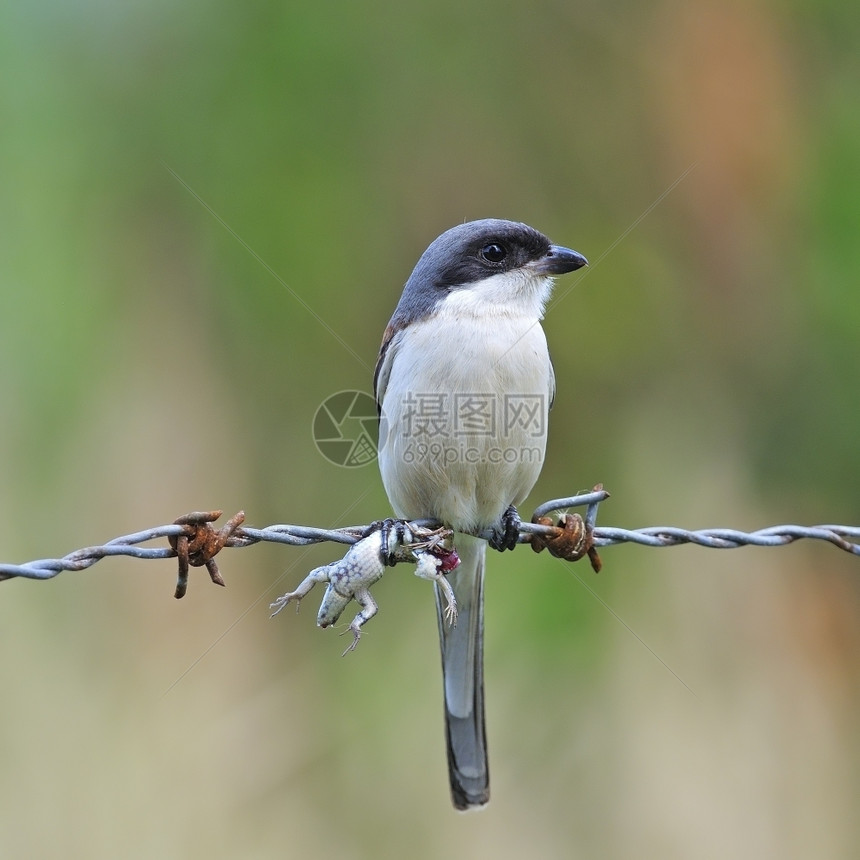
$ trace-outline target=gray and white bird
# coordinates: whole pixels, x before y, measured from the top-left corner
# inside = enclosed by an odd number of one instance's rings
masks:
[[[383,338],[374,378],[375,394],[380,411],[379,463],[384,486],[398,518],[434,518],[453,528],[461,565],[449,575],[459,612],[457,626],[449,626],[444,619],[445,602],[437,589],[449,774],[453,805],[462,810],[483,806],[489,799],[489,777],[485,733],[483,678],[483,589],[486,541],[460,533],[492,529],[494,549],[513,549],[519,531],[516,510],[535,484],[544,461],[548,412],[554,396],[555,379],[541,322],[554,277],[588,265],[580,253],[552,244],[542,233],[522,223],[488,218],[455,226],[430,243],[409,277]]]

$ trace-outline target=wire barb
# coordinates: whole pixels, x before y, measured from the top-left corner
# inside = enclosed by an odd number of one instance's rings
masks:
[[[215,561],[214,557],[230,540],[240,525],[244,522],[245,514],[241,511],[234,515],[221,530],[217,531],[210,525],[222,515],[221,510],[206,512],[192,512],[176,519],[174,523],[185,527],[185,531],[180,535],[168,537],[168,541],[178,558],[178,578],[174,596],[177,600],[185,596],[187,590],[189,566],[205,566],[213,583],[222,586],[226,585]]]
[[[206,566],[214,583],[224,585],[213,556],[224,547],[240,548],[261,542],[272,542],[300,546],[329,541],[344,544],[354,544],[367,534],[368,525],[331,529],[294,525],[274,525],[261,529],[243,526],[244,513],[239,512],[218,532],[210,525],[221,515],[220,511],[188,513],[170,525],[156,527],[114,539],[103,545],[83,548],[57,559],[42,559],[20,564],[0,564],[0,580],[15,578],[48,580],[63,572],[85,570],[104,558],[119,555],[143,559],[179,558],[179,574],[175,596],[181,597],[187,587],[188,570],[183,559],[187,547],[187,566]],[[584,553],[571,553],[578,558],[588,555],[594,568],[597,549],[624,543],[653,547],[669,547],[687,543],[714,549],[733,549],[743,546],[782,546],[801,539],[825,541],[848,553],[860,556],[860,526],[830,525],[807,526],[781,525],[748,532],[724,528],[696,530],[656,526],[632,530],[596,525],[597,508],[610,495],[599,485],[591,492],[548,501],[537,508],[530,523],[521,523],[518,543],[544,543],[548,548],[566,532],[565,540],[576,546],[576,526],[566,524],[567,509],[586,506],[583,528],[585,536]],[[139,544],[167,538],[169,547],[144,547]],[[553,513],[562,513],[557,525],[540,521]],[[439,525],[430,520],[421,520],[411,524],[417,527],[435,527]],[[487,539],[493,535],[489,530],[476,535]]]

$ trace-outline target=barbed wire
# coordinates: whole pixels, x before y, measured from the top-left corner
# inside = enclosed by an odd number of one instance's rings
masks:
[[[49,580],[63,572],[81,571],[108,557],[124,556],[142,559],[179,559],[179,581],[175,596],[184,596],[189,566],[206,566],[214,583],[224,585],[213,558],[223,547],[240,548],[263,542],[302,546],[329,541],[349,545],[354,544],[384,522],[333,529],[278,524],[259,529],[243,525],[244,513],[237,514],[218,532],[210,525],[221,516],[221,511],[189,513],[171,524],[151,528],[113,539],[102,545],[81,548],[60,558],[36,560],[21,564],[0,564],[0,580],[15,578]],[[598,505],[610,496],[600,485],[592,492],[546,502],[535,510],[532,522],[520,522],[518,543],[531,543],[536,552],[545,547],[553,554],[574,561],[588,554],[595,569],[600,569],[595,549],[627,543],[650,547],[665,547],[689,544],[716,549],[734,549],[746,546],[770,547],[787,545],[801,539],[826,541],[844,551],[860,556],[860,526],[830,525],[805,526],[779,525],[748,532],[726,528],[691,530],[668,526],[656,526],[634,529],[596,526]],[[554,524],[548,515],[586,506],[586,518],[564,513]],[[434,528],[440,525],[432,520],[420,520],[410,524],[418,528]],[[139,544],[166,538],[169,546],[145,547]],[[488,529],[476,535],[491,541],[495,535]]]

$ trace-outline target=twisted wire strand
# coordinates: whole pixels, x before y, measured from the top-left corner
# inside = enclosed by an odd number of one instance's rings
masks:
[[[800,539],[824,541],[854,555],[860,555],[860,526],[832,525],[803,526],[790,524],[773,526],[749,532],[726,528],[691,530],[669,526],[659,526],[631,529],[595,525],[598,505],[610,495],[601,489],[592,492],[546,502],[536,509],[534,518],[573,507],[587,507],[586,521],[591,526],[594,546],[600,548],[626,543],[656,548],[691,544],[712,549],[734,549],[745,546],[769,547],[786,545]],[[85,570],[106,557],[124,556],[142,559],[175,559],[178,553],[171,547],[145,547],[139,545],[151,541],[188,535],[188,526],[172,524],[155,527],[112,539],[103,545],[81,548],[60,558],[35,560],[21,564],[0,564],[0,580],[19,578],[47,581],[62,572]],[[352,545],[370,528],[366,524],[338,529],[327,529],[296,525],[276,524],[264,528],[240,527],[225,541],[224,546],[239,548],[262,542],[280,543],[292,546],[301,546],[328,541]],[[525,542],[534,534],[549,534],[552,528],[534,523],[522,522],[520,541]],[[419,524],[438,525],[424,519]],[[478,536],[489,537],[485,531]]]

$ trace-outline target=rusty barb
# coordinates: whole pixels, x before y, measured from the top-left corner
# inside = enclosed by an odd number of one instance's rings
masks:
[[[241,511],[234,515],[220,530],[216,531],[211,524],[222,516],[222,510],[206,512],[193,512],[177,518],[173,524],[184,526],[182,534],[168,537],[168,541],[178,558],[178,577],[174,598],[179,599],[186,595],[188,581],[189,565],[194,567],[205,566],[213,583],[222,586],[226,586],[214,558],[223,547],[231,544],[231,540],[239,527],[244,522],[245,514]]]
[[[221,515],[221,511],[187,513],[173,523],[116,538],[100,546],[85,547],[60,558],[41,559],[21,564],[0,564],[0,580],[15,578],[48,580],[62,572],[85,570],[105,557],[120,555],[143,559],[178,559],[179,571],[175,595],[178,599],[187,592],[189,567],[205,566],[213,583],[225,584],[214,558],[223,547],[239,548],[262,542],[275,542],[299,547],[326,541],[352,545],[367,535],[367,525],[328,529],[296,525],[273,525],[260,529],[244,526],[244,512],[237,513],[219,530],[212,525]],[[529,543],[537,553],[545,549],[558,558],[575,561],[587,556],[595,572],[602,566],[596,550],[622,543],[632,543],[656,548],[689,544],[716,549],[733,549],[746,546],[772,547],[786,545],[800,539],[823,541],[856,556],[860,556],[860,526],[830,525],[807,526],[781,525],[748,532],[725,528],[715,528],[692,531],[670,526],[652,526],[633,530],[596,525],[597,508],[609,495],[599,484],[591,492],[544,503],[535,510],[531,522],[520,522],[518,543]],[[167,540],[169,546],[140,546],[156,539]],[[440,524],[425,520],[411,525],[434,528]],[[568,512],[568,508],[586,508],[584,516]],[[476,535],[485,539],[493,539],[492,530]]]
[[[602,567],[602,562],[594,544],[593,529],[579,514],[566,513],[561,515],[554,526],[551,517],[540,517],[532,522],[554,529],[551,534],[532,534],[529,543],[536,553],[546,549],[555,557],[568,561],[577,561],[588,555],[593,571],[598,574]]]
[[[534,552],[538,553],[545,549],[554,557],[573,562],[580,560],[587,555],[594,573],[599,573],[602,567],[602,563],[594,542],[594,532],[598,507],[600,502],[609,497],[609,493],[603,490],[603,484],[597,484],[588,498],[585,520],[580,514],[563,512],[555,523],[545,513],[547,506],[543,505],[535,512],[531,524],[543,526],[545,530],[527,535],[524,540],[529,542]]]

